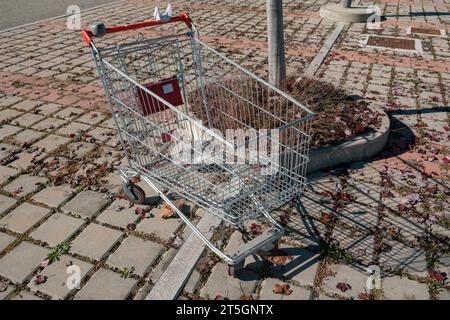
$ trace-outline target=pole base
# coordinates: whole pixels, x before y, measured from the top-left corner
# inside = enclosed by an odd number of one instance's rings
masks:
[[[343,4],[328,4],[320,7],[320,17],[331,20],[340,22],[359,23],[366,23],[369,17],[375,13],[373,12],[368,12],[368,7],[354,7],[346,8],[341,5]]]

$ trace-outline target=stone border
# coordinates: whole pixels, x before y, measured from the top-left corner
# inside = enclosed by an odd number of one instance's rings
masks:
[[[381,125],[376,131],[357,136],[336,145],[312,149],[309,154],[309,160],[307,172],[310,173],[323,169],[343,164],[364,160],[373,156],[383,149],[387,142],[390,126],[390,120],[387,114],[382,110]],[[369,107],[371,109],[380,113],[380,110],[375,110],[375,108]]]

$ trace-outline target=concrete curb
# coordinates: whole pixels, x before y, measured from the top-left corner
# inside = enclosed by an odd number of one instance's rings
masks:
[[[364,160],[373,156],[383,149],[387,142],[390,126],[390,121],[388,116],[383,110],[382,112],[381,127],[374,132],[370,132],[350,139],[336,145],[312,149],[309,155],[309,160],[307,172],[310,173],[323,169],[343,164]],[[372,110],[380,112],[374,109]]]

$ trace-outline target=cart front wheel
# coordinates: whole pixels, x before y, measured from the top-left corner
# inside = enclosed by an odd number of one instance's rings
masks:
[[[140,187],[132,183],[127,183],[129,184],[124,184],[123,189],[129,200],[131,202],[135,204],[140,204],[138,205],[144,204],[145,200],[145,194],[144,190]]]
[[[233,265],[229,265],[228,268],[228,275],[234,278],[238,277],[239,273],[240,274],[244,267],[245,260],[242,261],[238,263]]]

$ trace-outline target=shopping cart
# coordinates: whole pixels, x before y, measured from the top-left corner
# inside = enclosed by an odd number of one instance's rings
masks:
[[[142,204],[145,200],[144,190],[132,182],[137,175],[149,184],[207,246],[229,265],[229,273],[234,276],[243,268],[245,257],[270,250],[284,233],[284,228],[272,217],[271,212],[299,195],[304,189],[310,139],[309,126],[313,113],[300,103],[202,42],[188,14],[184,13],[165,21],[153,21],[110,27],[100,23],[82,31],[83,38],[90,47],[129,165],[119,169],[124,183],[124,191],[132,202]],[[218,216],[224,224],[242,232],[245,240],[243,245],[227,253],[205,236],[176,205],[172,197],[165,193],[166,189],[204,209],[205,213]],[[133,40],[128,39],[116,45],[99,48],[92,38],[141,28],[161,26],[176,22],[184,22],[188,29],[174,34],[145,37],[142,32]]]

